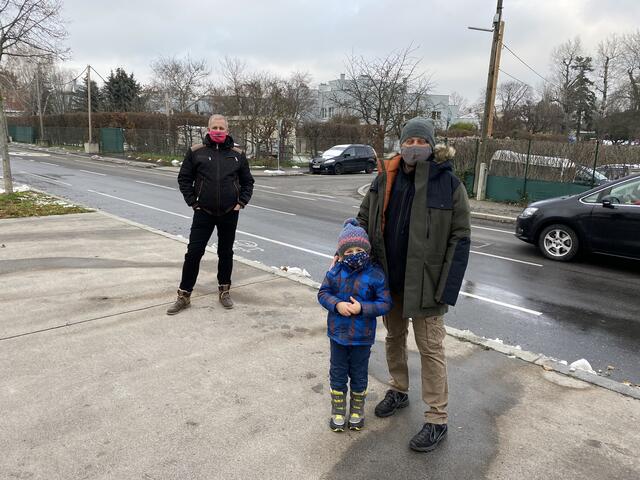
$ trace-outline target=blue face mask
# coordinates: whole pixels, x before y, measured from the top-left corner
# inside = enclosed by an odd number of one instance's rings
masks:
[[[342,261],[351,271],[358,271],[362,270],[369,260],[369,254],[365,251],[349,255],[345,255]]]

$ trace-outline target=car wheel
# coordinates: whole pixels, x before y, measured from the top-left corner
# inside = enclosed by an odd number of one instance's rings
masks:
[[[374,170],[374,164],[372,163],[367,163],[367,165],[365,169],[365,173],[367,174],[371,174]]]
[[[579,250],[579,240],[577,235],[574,230],[567,226],[560,224],[556,224],[545,227],[539,236],[538,245],[541,251],[547,258],[558,261],[570,261],[576,256]]]
[[[344,171],[344,167],[341,165],[343,164],[336,164],[334,167],[334,173],[337,175],[341,175]]]

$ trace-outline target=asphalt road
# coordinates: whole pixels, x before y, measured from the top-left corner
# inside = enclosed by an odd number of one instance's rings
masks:
[[[585,357],[597,371],[612,366],[611,378],[640,384],[640,262],[624,261],[607,257],[594,257],[567,264],[547,260],[531,246],[515,239],[510,226],[474,220],[472,232],[472,253],[461,298],[446,318],[446,323],[457,328],[470,330],[477,334],[569,362]],[[336,239],[344,219],[356,214],[361,199],[356,189],[372,180],[373,174],[333,176],[257,177],[252,203],[241,214],[235,248],[236,254],[274,267],[287,266],[306,268],[314,280],[321,281],[335,249]],[[73,155],[46,154],[19,148],[12,148],[12,167],[15,180],[83,204],[174,234],[188,237],[192,211],[184,203],[178,190],[175,172],[118,165]],[[200,278],[199,282],[214,282],[215,278]]]

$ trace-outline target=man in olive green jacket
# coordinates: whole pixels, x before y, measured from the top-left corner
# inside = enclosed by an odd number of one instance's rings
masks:
[[[359,223],[368,233],[372,246],[372,254],[383,267],[387,276],[394,303],[393,309],[384,319],[386,330],[386,356],[391,379],[385,398],[376,406],[375,414],[380,417],[392,416],[395,411],[408,405],[409,380],[406,345],[409,321],[413,323],[414,334],[421,356],[423,400],[429,407],[425,414],[426,422],[421,431],[412,438],[409,446],[416,451],[431,451],[446,437],[447,428],[448,385],[443,341],[445,336],[443,317],[450,305],[455,305],[467,265],[470,246],[470,210],[465,187],[454,174],[450,160],[456,152],[446,145],[435,145],[433,124],[429,119],[415,118],[406,123],[401,133],[401,153],[388,161],[379,161],[379,172],[363,201],[358,216]]]

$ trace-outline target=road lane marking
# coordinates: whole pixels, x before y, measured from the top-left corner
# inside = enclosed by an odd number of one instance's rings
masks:
[[[286,212],[278,210],[251,204],[250,204],[246,206],[248,207],[255,208],[268,211],[291,216],[296,216],[296,214],[294,213]]]
[[[325,254],[301,247],[276,240],[246,232],[237,229],[236,233],[263,240],[268,242],[287,247],[329,259],[333,259],[333,256]],[[181,214],[162,209],[148,205],[107,194],[93,190],[88,190],[89,192],[125,202],[165,213],[187,219],[191,219],[192,217]]]
[[[256,191],[263,193],[288,197],[302,199],[310,201],[322,200],[322,201],[341,204],[342,202],[322,197],[324,198],[302,197],[304,196],[286,194],[275,192],[261,190],[257,187]],[[312,195],[306,193],[304,195]],[[298,193],[304,193],[303,191]]]
[[[68,183],[53,179],[50,178],[45,176],[31,173],[22,171],[21,170],[20,174],[29,175],[37,177],[53,183],[56,183],[71,187],[72,185]]]
[[[59,165],[47,162],[41,161],[42,162],[37,162],[39,163],[58,167]]]
[[[128,203],[140,206],[172,215],[187,219],[191,219],[192,217],[162,209],[148,205],[136,202],[104,193],[89,189],[88,191],[99,195],[118,200]]]
[[[311,193],[307,192],[299,191],[292,191],[292,193],[296,193],[305,195],[321,197],[325,198],[334,199],[335,197],[327,195]]]
[[[78,170],[80,171],[91,174],[101,176],[107,176],[107,174],[95,172],[81,169]]]
[[[542,266],[544,265],[531,262],[520,260],[502,256],[471,250],[470,253],[473,253],[479,255],[486,256],[512,262],[538,267],[544,267]]]
[[[319,199],[313,198],[305,197],[294,195],[286,194],[275,192],[265,191],[258,189],[253,189],[259,192],[274,195],[276,195],[288,197],[302,199],[310,201],[315,201]]]
[[[138,183],[152,186],[165,189],[171,190],[175,191],[176,189],[172,187],[169,187],[153,183],[143,181],[139,181],[137,180],[134,182]]]
[[[276,187],[268,186],[261,184],[255,184],[256,187],[271,189],[276,189]]]
[[[301,247],[283,242],[265,237],[253,234],[239,230],[237,230],[237,233],[259,239],[279,245],[287,247],[308,253],[329,259],[335,258],[331,255],[328,255]]]
[[[489,303],[501,306],[526,313],[533,314],[531,315],[540,316],[544,313],[514,305],[499,301],[473,294],[462,291],[460,291],[460,295],[468,297]]]
[[[515,232],[513,231],[506,230],[493,228],[480,226],[475,225],[471,225],[472,228],[480,229],[485,230],[514,235],[515,235]]]

